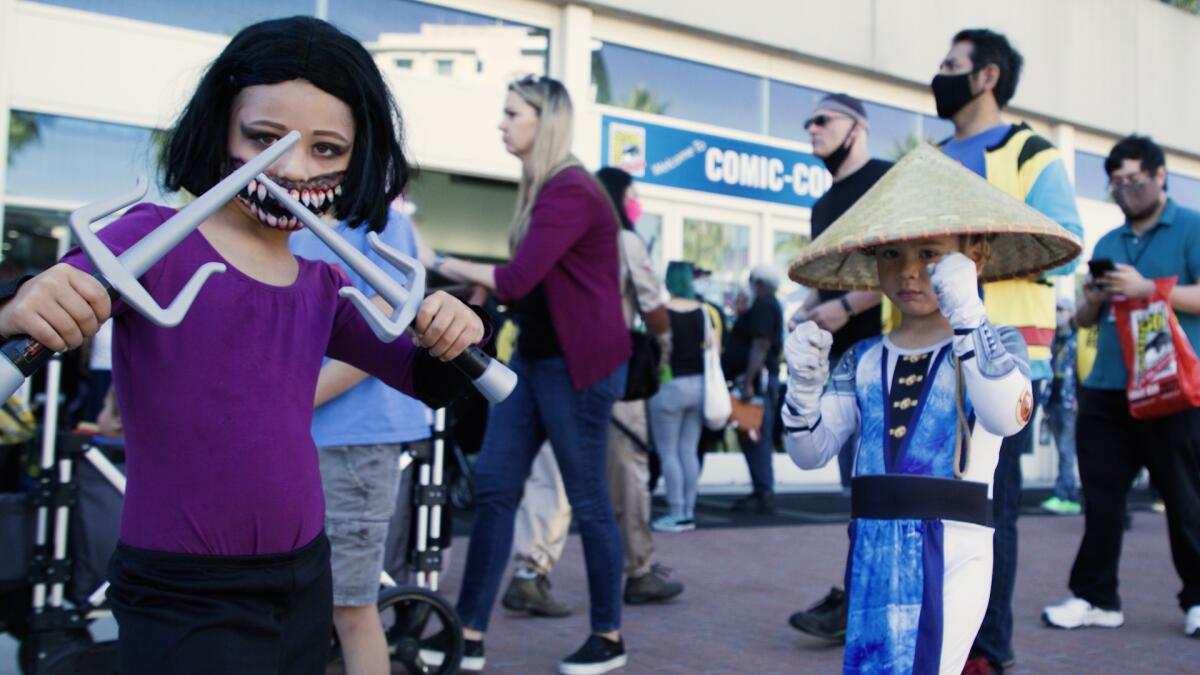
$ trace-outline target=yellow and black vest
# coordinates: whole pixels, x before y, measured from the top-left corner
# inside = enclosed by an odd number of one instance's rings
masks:
[[[984,284],[984,303],[988,318],[994,325],[1009,325],[1015,327],[1026,340],[1031,361],[1049,361],[1056,325],[1055,293],[1052,282],[1033,277],[1028,279],[1008,280]],[[1056,148],[1046,139],[1034,133],[1026,123],[1013,126],[1001,141],[985,150],[986,180],[1023,203],[1046,167],[1060,157]],[[884,299],[885,332],[900,324],[898,311]]]

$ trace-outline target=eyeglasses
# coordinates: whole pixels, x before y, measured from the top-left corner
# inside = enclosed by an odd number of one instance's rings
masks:
[[[828,125],[831,121],[841,119],[849,119],[849,117],[838,115],[819,114],[807,119],[804,123],[803,128],[807,129],[811,126],[824,127]]]
[[[1123,176],[1111,176],[1109,182],[1108,188],[1110,192],[1114,192],[1124,186],[1134,185],[1139,184],[1148,178],[1149,174],[1144,171],[1134,173]]]

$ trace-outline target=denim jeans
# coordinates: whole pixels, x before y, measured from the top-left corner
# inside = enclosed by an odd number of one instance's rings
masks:
[[[1017,570],[1018,545],[1017,520],[1019,515],[1022,478],[1020,462],[1021,455],[1032,451],[1034,426],[1031,422],[1015,435],[1003,439],[993,483],[993,514],[994,518],[993,563],[991,594],[985,615],[971,651],[972,655],[985,655],[996,667],[1013,657],[1013,617],[1012,602]],[[1035,401],[1035,410],[1031,420],[1035,418],[1039,391],[1038,382],[1034,382],[1032,388]]]
[[[619,630],[623,557],[622,542],[610,501],[606,478],[607,437],[613,403],[625,389],[626,364],[587,389],[577,392],[570,380],[563,358],[529,360],[516,353],[509,364],[520,380],[512,395],[492,408],[475,472],[477,505],[457,609],[464,627],[485,632],[512,549],[515,516],[533,460],[545,438],[550,440],[583,543],[591,608],[591,628],[595,633]]]
[[[687,375],[663,384],[649,403],[651,430],[655,447],[661,460],[662,472],[666,485],[670,515],[677,517],[693,517],[700,471],[699,459],[695,450],[699,442],[702,425],[702,408],[704,397],[703,375]]]
[[[1079,487],[1075,476],[1076,466],[1076,434],[1077,412],[1057,404],[1050,404],[1044,413],[1048,418],[1050,428],[1054,438],[1058,456],[1058,474],[1055,485],[1055,497],[1061,500],[1079,502]]]
[[[773,494],[774,488],[773,460],[774,448],[774,430],[777,416],[765,412],[763,418],[759,441],[754,442],[745,436],[741,436],[740,443],[742,451],[746,459],[753,487],[753,494],[761,496]],[[776,410],[779,394],[779,384],[776,377],[772,376],[768,379],[763,395],[764,411]]]

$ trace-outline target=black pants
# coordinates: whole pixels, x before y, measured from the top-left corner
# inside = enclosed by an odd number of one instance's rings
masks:
[[[1069,587],[1074,594],[1100,608],[1116,610],[1122,607],[1118,593],[1118,567],[1122,542],[1127,493],[1140,468],[1145,466],[1165,505],[1173,562],[1184,586],[1178,597],[1183,610],[1200,604],[1200,408],[1152,420],[1136,420],[1129,415],[1125,391],[1081,388],[1077,436],[1077,451],[1084,503],[1085,532],[1070,575]]]
[[[119,672],[124,675],[323,675],[332,633],[332,593],[329,543],[323,533],[306,546],[290,553],[260,556],[204,556],[150,551],[119,544],[108,569],[111,585],[108,593],[119,628]]]

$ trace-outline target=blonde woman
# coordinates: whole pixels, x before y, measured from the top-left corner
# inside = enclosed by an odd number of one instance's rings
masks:
[[[545,77],[527,77],[509,86],[499,127],[507,150],[521,160],[523,168],[516,213],[510,234],[511,263],[499,267],[425,253],[426,263],[449,279],[485,286],[513,309],[520,330],[511,366],[521,379],[514,393],[491,411],[476,471],[477,507],[457,609],[468,641],[463,670],[481,670],[484,664],[483,637],[512,548],[514,518],[532,462],[543,440],[550,440],[583,541],[591,606],[591,634],[581,648],[558,664],[560,673],[604,673],[626,664],[625,649],[619,633],[623,551],[605,480],[606,442],[613,403],[623,394],[631,346],[623,314],[619,278],[619,224],[605,189],[570,153],[573,113],[569,97],[561,82]],[[439,664],[445,648],[440,635],[428,641],[421,652],[427,662]]]

